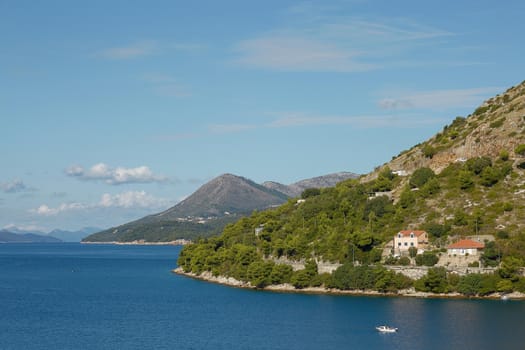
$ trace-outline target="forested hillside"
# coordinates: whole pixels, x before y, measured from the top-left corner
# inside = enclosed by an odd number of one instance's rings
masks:
[[[428,231],[433,245],[439,249],[455,238],[473,235],[491,234],[496,237],[495,242],[488,245],[484,257],[487,266],[498,266],[502,260],[513,266],[523,265],[525,255],[525,83],[491,99],[466,118],[458,117],[433,138],[402,153],[370,174],[360,179],[343,181],[332,188],[304,190],[301,200],[291,200],[276,209],[259,212],[226,227],[222,235],[184,248],[178,261],[184,270],[199,274],[204,271],[252,282],[258,286],[289,281],[299,286],[308,285],[334,284],[333,276],[317,275],[315,262],[328,261],[351,265],[355,261],[365,265],[380,262],[383,246],[399,231],[405,229],[419,229]],[[280,257],[295,260],[310,261],[305,269],[292,273],[290,266],[275,264],[274,260]],[[406,281],[391,275],[388,283],[403,285]]]

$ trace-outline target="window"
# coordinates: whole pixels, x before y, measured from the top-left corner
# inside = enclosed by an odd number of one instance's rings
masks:
[[[398,246],[401,246],[401,242],[398,242]]]
[[[410,235],[410,238],[414,238],[414,234],[412,232]]]
[[[402,236],[400,232],[398,235],[398,238],[401,238]]]
[[[414,246],[414,243],[412,242],[411,241],[410,246]]]
[[[408,246],[408,243],[406,242],[404,242],[404,246]]]

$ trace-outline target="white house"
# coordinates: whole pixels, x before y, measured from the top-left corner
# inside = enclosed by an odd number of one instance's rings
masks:
[[[478,255],[484,248],[484,243],[468,239],[464,239],[452,244],[447,247],[447,252],[449,256],[454,255]]]
[[[403,230],[394,235],[394,253],[397,254],[407,253],[410,247],[415,247],[418,251],[425,247],[428,243],[428,235],[426,231],[416,230]]]

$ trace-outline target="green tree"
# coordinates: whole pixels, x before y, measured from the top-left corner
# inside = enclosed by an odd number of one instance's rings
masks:
[[[416,199],[416,197],[413,191],[411,191],[409,187],[406,187],[401,193],[398,204],[404,209],[406,209],[415,203]]]
[[[270,276],[270,280],[271,284],[278,284],[289,283],[291,277],[293,273],[293,269],[290,265],[282,264],[275,264],[272,269]]]
[[[415,286],[417,290],[428,292],[437,293],[443,293],[447,292],[448,288],[448,284],[447,275],[445,268],[441,267],[434,268],[430,268],[427,273],[427,275],[416,281]]]
[[[500,178],[500,174],[498,170],[494,169],[492,166],[488,166],[483,169],[480,175],[481,179],[481,183],[483,186],[490,187],[494,185],[498,182]]]
[[[414,172],[410,178],[409,183],[412,188],[420,188],[424,185],[431,179],[435,177],[435,174],[430,168],[424,167],[418,169]]]
[[[488,167],[492,166],[492,161],[490,158],[486,157],[475,157],[477,158],[472,158],[467,160],[465,164],[467,169],[477,175],[481,174],[482,170]]]
[[[465,190],[471,189],[474,185],[474,181],[470,171],[463,170],[459,172],[458,177],[458,181],[460,189]]]
[[[480,259],[481,263],[482,261],[483,266],[494,267],[498,265],[501,254],[499,249],[494,241],[490,241],[485,243],[485,249],[484,247],[483,253]]]
[[[318,188],[307,188],[302,192],[301,197],[303,199],[309,198],[311,197],[318,196],[321,194],[321,190]]]
[[[266,262],[262,260],[258,260],[253,262],[248,266],[247,271],[247,277],[252,286],[259,288],[263,288],[271,283],[270,276],[273,268],[275,264],[272,262]]]
[[[461,277],[457,288],[458,292],[464,295],[469,296],[474,296],[479,294],[482,287],[482,276],[479,274],[468,274],[462,277]]]
[[[446,236],[450,231],[451,230],[451,226],[447,224],[440,224],[435,222],[431,222],[424,225],[423,226],[424,230],[430,234],[431,236],[439,238],[440,237]]]
[[[518,280],[520,276],[520,270],[523,265],[523,261],[518,258],[510,256],[503,258],[500,269],[497,271],[502,278],[510,280],[514,282]]]

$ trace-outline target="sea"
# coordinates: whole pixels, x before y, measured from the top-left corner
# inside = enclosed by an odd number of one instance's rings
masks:
[[[435,299],[391,297],[341,296],[269,292],[241,289],[200,281],[171,273],[181,248],[174,246],[139,246],[65,244],[0,244],[0,350],[63,349],[223,349],[284,349],[289,350],[372,349],[525,349],[525,301]],[[399,328],[398,333],[384,334],[376,332],[375,326],[385,324]]]

